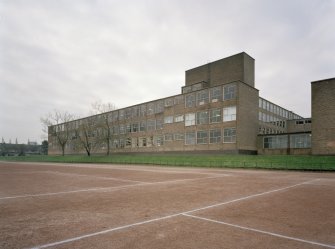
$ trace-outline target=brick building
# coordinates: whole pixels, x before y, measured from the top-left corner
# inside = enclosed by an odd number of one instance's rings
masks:
[[[113,153],[187,152],[204,153],[282,154],[317,154],[335,154],[334,147],[330,147],[335,138],[330,134],[334,129],[334,104],[328,108],[323,107],[330,101],[334,102],[334,80],[316,82],[312,84],[313,96],[313,122],[320,122],[328,128],[323,132],[318,133],[317,139],[311,142],[312,124],[312,119],[306,119],[259,96],[259,90],[255,88],[254,59],[244,52],[185,71],[185,83],[180,94],[132,106],[54,126],[49,127],[49,154],[60,154],[61,150],[57,140],[57,133],[68,133],[69,138],[65,150],[65,154],[76,154],[85,153],[85,148],[78,142],[85,132],[86,139],[92,153],[105,153],[107,148]],[[324,149],[312,149],[312,145],[321,147]],[[314,120],[314,114],[318,121]],[[333,117],[328,119],[324,116]]]

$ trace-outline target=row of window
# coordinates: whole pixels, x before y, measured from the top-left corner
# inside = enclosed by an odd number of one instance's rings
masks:
[[[233,128],[224,128],[222,133],[221,129],[216,129],[199,131],[195,131],[183,133],[174,133],[176,134],[168,133],[163,135],[159,135],[146,137],[130,138],[132,137],[124,138],[117,138],[112,140],[112,148],[127,148],[142,147],[161,146],[172,141],[184,141],[185,145],[206,144],[229,143],[236,143],[236,127]]]
[[[310,124],[312,122],[311,119],[307,119],[305,120],[298,120],[294,123],[297,125]]]
[[[236,120],[236,106],[232,106],[221,109],[215,109],[194,113],[189,113],[184,115],[168,116],[164,117],[164,120],[160,119],[155,119],[144,121],[137,122],[126,124],[121,124],[118,126],[115,125],[110,128],[111,133],[115,135],[119,134],[134,133],[139,132],[159,130],[163,128],[163,124],[170,124],[180,122],[185,122],[185,126],[199,125],[204,124],[232,121]]]
[[[262,112],[259,112],[259,121],[267,123],[270,123],[278,127],[280,127],[285,128],[286,124],[286,121],[277,117],[273,115]]]
[[[228,100],[235,99],[237,94],[237,88],[236,84],[229,84],[227,85],[215,87],[208,89],[202,90],[195,93],[191,93],[186,95],[185,98],[185,107],[189,108],[206,104],[210,102],[215,102],[223,100]]]
[[[290,135],[283,135],[271,136],[267,136],[263,138],[263,148],[275,149],[296,148],[311,148],[311,134],[294,134]]]
[[[259,134],[277,134],[284,133],[284,131],[282,130],[275,129],[267,127],[262,126],[260,127],[259,128]]]
[[[274,104],[264,99],[260,98],[259,99],[259,108],[263,108],[262,109],[275,114],[289,120],[296,119],[301,119],[302,117],[281,107]]]

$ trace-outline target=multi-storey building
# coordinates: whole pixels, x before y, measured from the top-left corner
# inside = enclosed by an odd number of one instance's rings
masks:
[[[61,150],[55,134],[64,132],[67,126],[70,136],[65,148],[65,153],[70,154],[85,153],[85,148],[78,143],[80,135],[85,131],[87,141],[93,153],[103,153],[108,149],[113,153],[192,152],[198,153],[202,152],[262,154],[311,154],[311,119],[304,119],[300,116],[259,96],[259,90],[255,88],[254,75],[254,59],[244,52],[202,66],[187,70],[185,76],[185,83],[180,94],[132,106],[54,126],[49,127],[49,154],[60,154]],[[334,107],[325,110],[325,112],[334,116]],[[328,100],[333,97],[326,90],[319,95],[327,95]],[[313,140],[313,144],[324,143],[321,138],[317,140]],[[334,94],[334,81],[328,87]],[[331,122],[320,121],[324,124],[331,126]],[[315,88],[323,84],[315,82]],[[335,154],[334,149],[326,150]],[[328,135],[324,132],[320,137]]]

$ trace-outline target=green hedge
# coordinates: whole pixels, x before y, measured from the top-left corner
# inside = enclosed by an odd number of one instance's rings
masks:
[[[242,155],[121,155],[99,156],[71,156],[68,155],[64,156],[18,156],[0,157],[0,161],[42,162],[76,163],[100,163],[123,164],[134,164],[155,165],[178,166],[202,167],[229,168],[246,168],[269,169],[311,170],[331,171],[335,170],[335,156],[268,156],[252,155],[248,156]]]

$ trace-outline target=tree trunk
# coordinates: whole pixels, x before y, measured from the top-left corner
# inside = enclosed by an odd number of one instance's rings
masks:
[[[110,152],[110,148],[109,139],[107,139],[107,156],[109,156]]]

